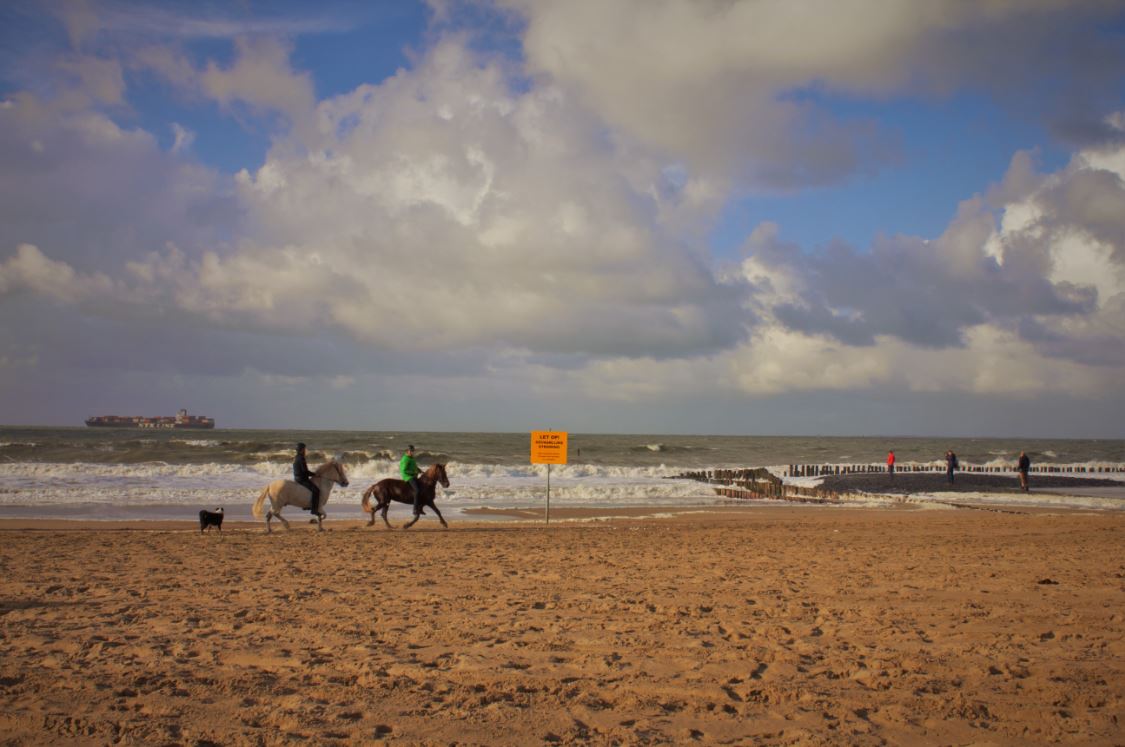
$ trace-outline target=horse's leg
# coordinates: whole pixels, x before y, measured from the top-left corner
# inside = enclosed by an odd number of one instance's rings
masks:
[[[448,528],[448,525],[435,505],[432,501],[425,504],[433,510],[439,519],[443,527],[444,528]]]
[[[283,506],[277,509],[274,515],[279,519],[287,530],[291,529],[289,522],[282,516],[281,511]]]
[[[413,516],[411,520],[403,525],[402,529],[407,529],[414,525],[421,517],[421,513]]]
[[[271,519],[273,515],[272,510],[267,510],[265,519],[266,523],[267,533],[272,533]]]
[[[381,511],[381,516],[387,528],[391,529],[395,528],[389,523],[388,516],[388,510],[390,505],[390,501],[389,499],[380,503]],[[372,517],[372,522],[374,522],[374,511]]]

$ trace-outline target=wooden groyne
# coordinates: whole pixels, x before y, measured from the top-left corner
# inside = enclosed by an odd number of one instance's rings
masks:
[[[787,464],[783,477],[811,477],[835,475],[876,473],[887,473],[886,464],[870,463],[872,464]],[[1114,463],[1098,464],[1053,464],[1033,465],[1029,471],[1033,474],[1083,475],[1125,473],[1125,464]],[[980,465],[961,462],[956,472],[988,474],[1015,474],[1015,463],[999,465],[993,463]],[[947,470],[945,464],[936,462],[918,463],[900,463],[895,466],[895,473],[943,473]],[[730,470],[721,470],[717,472],[726,472]]]
[[[780,500],[802,503],[839,503],[847,496],[861,496],[860,490],[842,491],[813,486],[794,485],[785,482],[783,477],[801,478],[857,474],[887,474],[887,467],[882,464],[792,464],[785,467],[781,478],[766,468],[724,469],[684,472],[673,479],[689,479],[706,483],[720,496],[738,500]],[[1083,476],[1125,473],[1125,464],[1046,464],[1032,467],[1030,471],[1036,474],[1053,474],[1065,476]],[[977,465],[962,462],[957,473],[1000,474],[1015,476],[1014,464],[1005,466],[993,464]],[[945,473],[945,464],[932,463],[897,463],[895,473]]]
[[[831,503],[840,501],[844,493],[820,488],[788,485],[766,468],[700,471],[684,473],[675,477],[682,479],[690,479],[706,483],[712,486],[716,494],[737,500],[780,500],[805,503]]]

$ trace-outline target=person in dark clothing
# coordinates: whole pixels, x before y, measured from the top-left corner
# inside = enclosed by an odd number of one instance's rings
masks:
[[[1017,468],[1019,475],[1020,486],[1024,493],[1029,492],[1028,474],[1030,469],[1030,460],[1026,453],[1021,451],[1018,461]]]
[[[296,456],[293,465],[294,481],[310,491],[312,495],[309,511],[315,515],[318,511],[320,492],[319,487],[311,480],[315,475],[308,468],[306,460],[306,445],[298,442]]]
[[[952,450],[948,450],[946,454],[947,469],[946,469],[948,480],[950,484],[954,484],[954,473],[957,468],[958,470],[959,465],[957,457]]]

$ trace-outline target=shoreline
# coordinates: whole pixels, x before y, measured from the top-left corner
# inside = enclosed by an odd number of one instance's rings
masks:
[[[1032,480],[1030,493],[1020,492],[1014,477],[959,472],[952,487],[943,474],[903,473],[891,477],[883,473],[827,475],[818,479],[817,489],[838,493],[843,499],[816,504],[795,500],[718,498],[696,503],[648,503],[640,497],[635,502],[600,506],[555,504],[551,508],[551,522],[585,522],[671,518],[695,513],[713,515],[729,512],[806,509],[816,511],[845,508],[851,510],[918,511],[946,508],[1000,510],[1016,513],[1125,511],[1125,481],[1086,477],[1045,475]],[[123,504],[90,502],[34,505],[22,504],[0,505],[0,530],[45,527],[104,529],[110,528],[141,529],[198,527],[197,513],[201,509],[214,510],[215,504]],[[533,524],[544,519],[545,505],[489,506],[484,499],[467,506],[438,503],[446,518],[456,524]],[[325,529],[362,527],[368,518],[354,501],[329,503]],[[225,527],[232,529],[260,528],[263,522],[251,516],[249,501],[226,505]],[[392,524],[401,524],[409,518],[409,506],[394,504],[388,516]],[[306,524],[308,513],[290,508],[285,517],[296,527]],[[700,483],[701,494],[723,485]],[[380,518],[376,517],[377,526],[384,527]]]
[[[659,507],[631,506],[615,508],[552,508],[550,526],[600,522],[657,522],[692,518],[724,520],[746,516],[773,517],[779,515],[821,511],[823,507],[813,507],[795,504],[750,505],[732,504],[687,506],[670,509]],[[199,521],[159,519],[103,520],[52,518],[22,518],[0,517],[0,531],[118,531],[122,530],[153,531],[199,532]],[[466,509],[464,514],[471,518],[450,521],[450,529],[444,530],[433,516],[427,513],[418,524],[405,532],[413,533],[428,531],[455,531],[459,528],[472,529],[493,528],[530,529],[545,526],[543,509],[526,508]],[[386,527],[378,516],[374,525],[369,528],[365,519],[329,519],[324,522],[325,532],[364,530],[368,532],[388,532]],[[224,520],[223,532],[257,532],[265,534],[264,521]],[[303,530],[316,531],[307,521],[307,513],[296,519],[288,517],[294,531]],[[409,516],[404,513],[388,517],[396,531]],[[283,534],[287,530],[276,522],[273,532]],[[211,527],[205,534],[220,534]],[[900,511],[896,506],[885,509],[868,509]]]
[[[641,504],[611,507],[552,507],[548,524],[542,507],[468,508],[451,518],[448,511],[444,512],[450,524],[449,530],[443,530],[435,517],[428,513],[408,533],[509,527],[513,529],[601,524],[662,523],[681,521],[710,521],[721,522],[742,520],[815,517],[819,515],[920,515],[934,512],[987,511],[1021,515],[1115,515],[1119,510],[1060,505],[1016,505],[957,499],[951,495],[951,499],[920,502],[900,501],[883,505],[857,504],[813,504],[790,502],[746,500],[719,504],[701,504],[672,507]],[[182,518],[112,518],[108,519],[4,516],[0,513],[0,532],[37,531],[116,531],[199,532],[199,520]],[[377,515],[374,526],[368,526],[366,519],[352,516],[334,518],[330,515],[324,522],[324,532],[347,531],[387,532],[387,528]],[[223,533],[244,532],[265,532],[264,520],[233,518],[228,516],[223,525]],[[293,529],[287,530],[278,522],[274,522],[273,533],[292,531],[316,531],[305,512],[287,516]],[[388,516],[394,530],[398,530],[409,517],[404,509]],[[213,527],[204,534],[220,534]]]
[[[897,472],[893,477],[885,472],[830,475],[823,476],[818,487],[830,490],[859,490],[881,495],[897,495],[938,492],[956,493],[963,492],[984,492],[1007,495],[1022,494],[1016,473],[1006,474],[978,473],[957,471],[952,484],[943,472],[916,473],[912,472]],[[1076,494],[1070,491],[1098,490],[1119,491],[1121,497],[1125,498],[1125,480],[1083,475],[1033,474],[1028,481],[1032,493],[1065,496]]]

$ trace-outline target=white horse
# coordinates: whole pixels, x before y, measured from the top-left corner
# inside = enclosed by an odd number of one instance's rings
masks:
[[[267,532],[272,532],[271,519],[276,516],[289,530],[290,524],[281,514],[282,508],[289,505],[304,509],[310,509],[312,495],[310,490],[292,481],[280,479],[269,484],[258,497],[252,508],[254,518],[261,518],[263,507],[267,497],[271,500],[271,509],[265,513]],[[333,486],[338,483],[342,487],[347,487],[349,483],[344,468],[335,458],[317,467],[312,479],[320,490],[320,499],[316,519],[318,530],[323,531],[322,522],[326,515],[323,510],[330,497]]]

